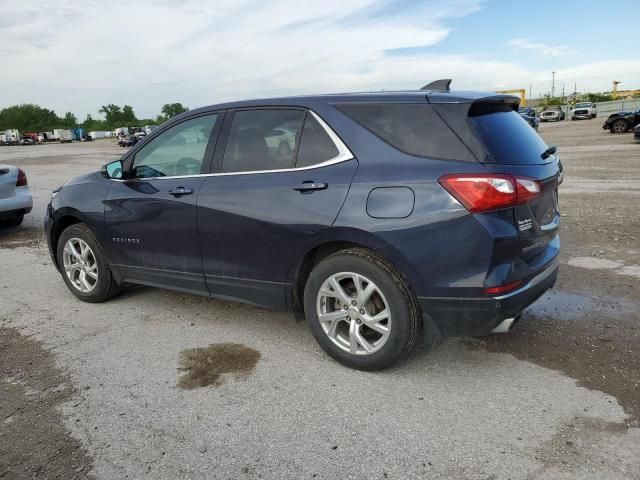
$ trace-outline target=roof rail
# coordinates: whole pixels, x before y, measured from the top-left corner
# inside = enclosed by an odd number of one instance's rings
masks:
[[[450,91],[450,86],[452,79],[441,79],[429,83],[423,86],[420,90],[427,90],[446,91]]]

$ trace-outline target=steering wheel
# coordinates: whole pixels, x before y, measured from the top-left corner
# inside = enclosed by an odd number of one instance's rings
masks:
[[[184,175],[195,174],[200,173],[201,166],[201,162],[193,158],[189,157],[182,157],[176,164],[175,171],[175,175]]]

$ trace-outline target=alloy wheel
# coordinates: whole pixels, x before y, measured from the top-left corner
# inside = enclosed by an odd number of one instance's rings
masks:
[[[392,320],[389,305],[384,295],[374,282],[362,275],[351,272],[340,272],[332,275],[324,281],[317,295],[317,317],[324,332],[333,343],[341,349],[354,355],[370,355],[381,349],[389,338],[392,324]]]
[[[77,238],[71,238],[66,243],[63,250],[63,261],[65,273],[73,286],[79,291],[83,293],[88,293],[94,290],[98,281],[98,266],[97,261],[93,252],[89,246],[84,240]]]

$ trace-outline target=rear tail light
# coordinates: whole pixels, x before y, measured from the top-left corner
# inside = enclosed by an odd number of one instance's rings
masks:
[[[497,174],[452,174],[440,177],[439,182],[449,193],[472,213],[484,212],[513,206],[526,203],[533,198],[540,194],[541,188],[538,180],[525,177]]]
[[[524,282],[521,280],[498,286],[490,287],[484,289],[484,293],[491,295],[496,295],[508,292],[513,290],[520,286]]]
[[[22,169],[18,169],[18,176],[16,184],[16,187],[27,186],[28,182],[27,181],[27,177],[25,173]]]

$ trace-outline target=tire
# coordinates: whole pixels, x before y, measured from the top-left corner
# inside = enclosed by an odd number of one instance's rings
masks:
[[[20,214],[12,218],[1,220],[0,221],[0,226],[3,227],[14,227],[18,226],[22,223],[24,219],[24,215]]]
[[[620,120],[615,120],[610,126],[610,132],[613,133],[625,133],[628,131],[629,127],[628,122],[624,121],[626,120],[618,119]]]
[[[92,231],[83,223],[72,225],[63,231],[58,241],[56,249],[56,256],[59,270],[69,290],[80,300],[91,303],[103,302],[119,294],[120,286],[114,279],[103,250]],[[76,246],[75,251],[79,253],[83,250],[77,248],[83,241],[91,252],[84,257],[82,265],[86,265],[86,267],[73,268],[71,274],[75,281],[74,283],[67,273],[65,266],[65,248],[70,240]],[[84,276],[85,280],[91,288],[82,287],[82,283],[79,278],[82,269],[90,270],[91,265],[91,272],[86,271]],[[79,257],[71,254],[69,249],[67,255],[68,261],[78,265]],[[97,278],[89,277],[92,272],[96,274]]]
[[[408,354],[414,347],[421,324],[421,317],[417,302],[406,283],[390,264],[380,257],[365,249],[350,249],[338,252],[326,258],[314,267],[305,285],[304,298],[305,315],[314,338],[329,356],[345,366],[361,370],[375,371],[387,368]],[[354,277],[360,280],[361,291],[365,291],[373,284],[375,290],[368,301],[352,305],[357,300]],[[328,286],[331,279],[337,280],[342,292],[351,295],[342,303],[338,298],[346,298]],[[365,320],[377,315],[384,317],[387,311],[386,320],[371,323],[376,329],[370,328]],[[335,313],[337,320],[321,322],[319,316]],[[365,342],[371,349],[365,348]]]

